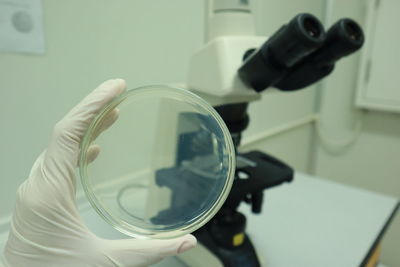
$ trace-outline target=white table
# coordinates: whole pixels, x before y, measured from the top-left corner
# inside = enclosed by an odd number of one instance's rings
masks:
[[[264,206],[262,214],[258,215],[252,215],[248,207],[240,207],[248,219],[248,232],[267,266],[275,267],[300,266],[359,266],[367,257],[382,236],[384,228],[389,222],[399,204],[397,199],[371,192],[331,182],[327,180],[316,178],[306,175],[297,173],[293,182],[265,191]]]
[[[305,266],[309,267],[316,266],[342,266],[359,266],[367,257],[379,240],[399,204],[397,199],[371,192],[331,182],[327,180],[297,173],[292,183],[282,185],[265,191],[264,204],[262,213],[258,215],[252,214],[248,206],[244,204],[239,208],[247,217],[247,232],[250,236],[265,266],[272,267]],[[122,234],[118,233],[107,224],[87,205],[82,205],[82,212],[83,218],[94,232],[106,238],[122,238]],[[171,266],[175,267],[184,266],[181,262],[174,258],[170,258],[156,265],[159,266]],[[5,240],[5,235],[0,235],[0,246]]]

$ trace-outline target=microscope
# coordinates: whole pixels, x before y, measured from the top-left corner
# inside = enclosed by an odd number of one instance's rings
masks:
[[[260,151],[253,151],[240,154],[237,149],[240,145],[242,133],[248,125],[250,120],[247,111],[249,103],[260,99],[261,93],[267,89],[271,92],[300,90],[322,79],[332,72],[337,61],[341,58],[349,55],[361,48],[365,39],[362,30],[356,22],[348,18],[340,19],[326,31],[318,19],[314,15],[303,13],[297,15],[268,38],[255,35],[252,12],[248,0],[206,0],[205,11],[205,45],[193,55],[190,61],[187,88],[208,101],[217,111],[229,129],[235,146],[237,163],[234,182],[230,194],[219,212],[206,224],[194,233],[199,242],[198,248],[183,254],[180,259],[190,266],[249,266],[256,267],[261,266],[255,248],[246,232],[246,217],[237,210],[241,202],[250,203],[253,213],[260,213],[262,209],[264,190],[292,180],[294,173],[292,168],[278,159]],[[207,137],[199,137],[194,133],[186,134],[187,144],[183,143],[177,148],[178,154],[177,165],[186,160],[190,160],[190,144],[206,142]],[[160,178],[156,183],[169,187],[168,183]],[[176,207],[182,206],[179,197],[175,197]],[[181,189],[172,192],[184,192],[184,182]],[[200,184],[202,178],[197,178]],[[199,198],[202,192],[197,192]]]

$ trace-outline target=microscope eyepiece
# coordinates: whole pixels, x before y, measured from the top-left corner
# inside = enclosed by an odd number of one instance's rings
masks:
[[[283,26],[274,34],[257,50],[253,52],[249,51],[245,53],[244,62],[238,71],[239,76],[244,83],[258,92],[263,90],[279,81],[288,71],[290,68],[316,50],[324,43],[325,37],[325,32],[323,27],[319,20],[314,15],[303,13],[294,17],[288,24]]]
[[[321,34],[320,24],[316,23],[314,19],[310,18],[305,18],[303,23],[304,27],[304,28],[310,37],[314,38],[318,38]]]
[[[363,40],[363,35],[361,30],[358,24],[353,21],[349,19],[345,19],[343,23],[344,23],[344,26],[346,33],[350,38],[352,40],[359,42]]]
[[[321,49],[316,52],[315,59],[317,61],[334,62],[341,58],[350,54],[360,49],[364,42],[364,37],[363,32],[360,26],[354,21],[348,18],[345,18],[338,21],[328,30],[325,42]]]
[[[291,67],[303,58],[313,52],[323,44],[325,37],[325,32],[322,25],[317,18],[310,14],[303,13],[296,16],[286,25],[285,25],[278,31],[268,39],[266,43],[262,46],[261,50],[265,58],[266,57],[273,57],[277,63],[285,67]]]

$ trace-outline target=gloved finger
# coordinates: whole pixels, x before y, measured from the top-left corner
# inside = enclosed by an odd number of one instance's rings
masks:
[[[115,109],[108,113],[101,122],[100,127],[99,125],[97,129],[93,134],[93,140],[95,140],[101,133],[107,129],[118,119],[119,114],[119,110],[120,109],[116,108]]]
[[[93,119],[103,107],[115,97],[126,90],[126,84],[124,80],[120,79],[106,81],[102,84],[86,97],[76,106],[60,121],[56,125],[49,145],[46,151],[42,166],[42,172],[47,174],[47,178],[51,178],[51,184],[63,190],[68,189],[69,194],[63,194],[74,200],[75,192],[75,169],[78,163],[79,148],[82,137]]]
[[[98,128],[93,134],[93,140],[95,140],[99,135],[100,134],[107,129],[118,119],[119,114],[119,110],[120,109],[116,108],[115,109],[108,113],[101,123],[101,124]],[[89,163],[93,162],[96,159],[100,152],[100,146],[96,144],[91,144],[93,145],[90,145],[87,151],[87,159]]]
[[[87,158],[89,163],[93,162],[96,159],[100,152],[100,146],[96,144],[93,145],[92,145],[88,148],[87,155],[88,155]]]
[[[63,163],[74,168],[77,163],[80,142],[89,125],[97,113],[109,102],[116,96],[120,94],[126,90],[126,84],[124,80],[120,79],[116,79],[114,80],[108,80],[102,84],[86,97],[76,106],[60,121],[56,125],[54,129],[52,139],[46,154],[54,160],[59,165]]]
[[[68,137],[69,141],[74,141],[79,143],[89,125],[93,119],[103,107],[115,97],[126,90],[126,84],[124,80],[120,79],[113,80],[109,80],[103,83],[91,93],[87,96],[66,115],[61,121],[57,123],[55,134],[62,138]]]
[[[156,263],[168,256],[172,256],[186,251],[196,246],[197,242],[196,238],[192,235],[189,234],[182,237],[166,240],[142,240],[134,239],[112,240],[108,240],[106,241],[108,249],[108,257],[112,259],[116,263],[122,266],[131,266],[132,261],[138,264],[133,266],[148,266]]]
[[[65,116],[64,119],[71,120],[74,122],[78,121],[85,120],[87,126],[104,105],[111,101],[114,97],[120,94],[126,90],[126,82],[121,79],[115,79],[113,80],[109,80],[104,82],[91,93],[87,96]],[[84,132],[80,132],[81,136],[82,136]]]

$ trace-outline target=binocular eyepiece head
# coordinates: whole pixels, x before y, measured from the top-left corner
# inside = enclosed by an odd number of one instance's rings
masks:
[[[244,61],[238,72],[239,76],[244,83],[258,92],[272,86],[276,87],[283,90],[294,90],[302,88],[313,83],[329,74],[333,69],[334,64],[337,60],[354,52],[361,48],[365,39],[361,27],[354,21],[348,18],[342,19],[337,22],[325,33],[324,29],[321,23],[314,15],[303,13],[294,17],[288,24],[283,26],[274,34],[258,49],[252,49],[245,53]]]

